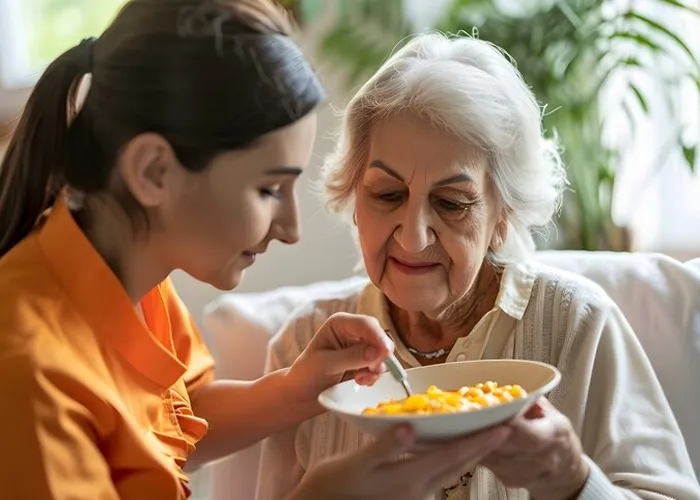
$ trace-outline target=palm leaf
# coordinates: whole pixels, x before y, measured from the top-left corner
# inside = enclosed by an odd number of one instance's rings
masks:
[[[678,0],[656,0],[661,3],[669,5],[680,9],[686,12],[694,14],[700,16],[700,10],[696,8],[686,4]]]
[[[565,195],[565,205],[558,223],[568,237],[568,246],[595,250],[611,229],[611,195],[615,185],[615,171],[619,159],[617,153],[608,149],[603,140],[604,125],[598,100],[612,76],[632,67],[637,74],[658,78],[657,60],[664,56],[685,63],[688,56],[693,65],[684,64],[685,73],[670,75],[665,94],[671,95],[680,81],[690,77],[700,95],[700,66],[687,40],[653,15],[630,9],[617,13],[610,19],[604,17],[604,6],[610,0],[556,0],[540,3],[528,13],[514,15],[501,9],[502,0],[453,0],[434,28],[450,33],[478,31],[479,36],[505,49],[517,62],[518,68],[540,102],[557,111],[543,115],[544,130],[558,132],[572,187]],[[402,15],[402,2],[398,0],[335,0],[343,3],[343,8],[322,45],[322,53],[342,62],[348,74],[348,83],[355,85],[376,69],[393,49],[411,31]],[[642,88],[632,81],[620,97],[620,106],[634,134],[636,105],[642,113],[649,113],[650,102]],[[674,9],[674,15],[698,15],[700,11],[683,4],[682,0],[646,0],[655,5]],[[679,144],[671,152],[681,152],[692,170],[697,162],[698,145]],[[673,112],[671,103],[653,101]]]
[[[698,145],[693,146],[689,147],[681,143],[682,152],[687,164],[691,171],[691,173],[695,171],[696,160],[696,156],[698,149]]]
[[[649,108],[647,102],[647,100],[640,89],[633,83],[629,83],[629,88],[630,88],[640,104],[644,112],[647,113],[649,112]]]
[[[695,68],[700,71],[700,67],[694,53],[682,39],[680,36],[658,22],[635,12],[629,11],[624,14],[624,18],[630,20],[635,20],[640,21],[666,38],[671,40],[686,53],[694,64]]]
[[[613,33],[609,38],[612,39],[624,39],[633,41],[652,50],[652,51],[657,52],[661,51],[662,47],[657,43],[653,41],[644,35],[639,33],[633,33],[625,30]]]

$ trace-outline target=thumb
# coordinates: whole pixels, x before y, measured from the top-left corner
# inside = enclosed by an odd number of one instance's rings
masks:
[[[394,462],[402,454],[407,452],[415,443],[415,433],[409,425],[400,425],[383,434],[373,443],[362,450],[356,457],[360,464],[367,470],[377,468],[390,462]]]
[[[544,398],[540,398],[532,404],[532,406],[527,409],[523,415],[525,419],[531,420],[544,418],[549,411],[550,411],[552,407],[548,400]]]

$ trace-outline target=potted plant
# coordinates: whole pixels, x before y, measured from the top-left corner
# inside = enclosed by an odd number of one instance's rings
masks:
[[[676,16],[700,16],[700,12],[677,0],[648,0],[644,2],[612,2],[600,0],[521,0],[514,2],[491,0],[452,0],[442,16],[429,27],[450,33],[467,32],[496,44],[513,57],[519,69],[541,103],[546,103],[543,121],[547,133],[558,135],[571,186],[566,194],[562,211],[558,220],[558,241],[545,241],[543,245],[586,250],[630,250],[634,246],[628,228],[616,226],[612,217],[613,194],[622,152],[620,146],[610,145],[605,139],[607,113],[601,107],[617,107],[628,116],[627,126],[631,132],[639,115],[649,114],[651,105],[642,82],[653,78],[670,96],[686,82],[691,82],[700,95],[700,65],[688,42],[651,12],[669,10]],[[414,29],[405,14],[406,4],[403,0],[337,0],[332,24],[321,39],[320,54],[346,70],[348,87],[356,85],[374,71],[394,48],[399,46]],[[684,138],[680,127],[675,131],[667,154],[682,153],[691,171],[695,166],[698,143]],[[319,13],[326,4],[311,0],[297,0],[297,11],[308,20]],[[603,96],[612,80],[624,74],[625,88],[603,104]],[[676,115],[678,103],[668,99],[658,104],[667,107],[666,112]],[[665,64],[673,69],[660,78],[658,68]],[[660,166],[667,160],[659,158]]]

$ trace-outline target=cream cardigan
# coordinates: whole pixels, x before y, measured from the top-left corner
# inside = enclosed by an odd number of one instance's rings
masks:
[[[585,278],[534,263],[506,266],[496,305],[467,336],[458,339],[446,362],[481,359],[498,316],[507,314],[515,320],[501,357],[543,361],[557,366],[563,374],[561,383],[549,396],[550,402],[569,418],[581,439],[584,451],[591,466],[591,474],[578,500],[655,499],[700,500],[700,490],[679,428],[649,362],[631,328],[618,308],[600,287]],[[256,500],[282,500],[320,460],[359,449],[372,440],[331,414],[323,414],[287,431],[270,437],[264,441]],[[367,282],[351,291],[302,306],[272,342],[267,363],[268,371],[290,366],[325,320],[333,313],[342,311],[376,316],[384,328],[394,331],[383,294]],[[527,491],[505,488],[487,468],[477,467],[469,485],[452,491],[446,497],[443,489],[435,493],[435,499],[466,500],[524,500],[529,498]],[[394,338],[398,356],[406,367],[421,366],[398,338]]]

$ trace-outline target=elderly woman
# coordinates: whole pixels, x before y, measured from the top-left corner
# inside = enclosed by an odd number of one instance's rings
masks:
[[[268,370],[291,366],[326,318],[339,311],[375,316],[390,333],[405,367],[487,358],[513,358],[543,361],[557,366],[564,376],[558,388],[529,412],[512,423],[513,433],[503,446],[436,494],[436,498],[457,499],[615,500],[632,498],[698,500],[700,492],[679,428],[645,354],[620,310],[600,288],[583,278],[536,264],[530,258],[534,246],[531,231],[549,224],[567,181],[555,145],[543,138],[540,109],[515,67],[495,46],[469,37],[417,36],[385,63],[348,104],[338,150],[325,164],[324,178],[331,209],[348,215],[355,223],[369,282],[343,294],[316,301],[301,309],[271,344]],[[264,445],[257,500],[279,500],[323,459],[362,448],[371,438],[327,413],[271,438]],[[406,478],[406,489],[419,478]]]

